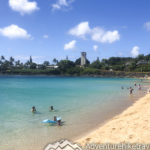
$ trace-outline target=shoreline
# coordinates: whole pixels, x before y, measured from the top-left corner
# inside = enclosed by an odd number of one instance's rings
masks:
[[[124,76],[126,75],[122,76],[116,75],[117,76],[113,75],[55,75],[39,74],[0,74],[0,77],[56,77],[69,78],[67,77],[74,78],[79,78],[77,77],[84,78],[128,78],[137,79],[146,80],[150,80],[150,77],[136,76]]]
[[[0,72],[0,77],[5,76],[32,76],[36,77],[37,76],[57,77],[95,77],[99,78],[104,77],[109,78],[113,77],[114,78],[136,78],[147,79],[150,75],[150,73],[148,72],[132,72],[118,71],[114,71],[102,70],[98,70],[101,72],[97,73],[83,73],[79,74],[77,73],[73,74],[61,73],[58,74],[46,72],[41,72],[43,73],[37,72],[32,73],[30,72],[16,72],[18,73],[12,72]]]
[[[149,143],[150,139],[150,132],[147,131],[150,129],[150,119],[149,121],[150,113],[148,111],[150,107],[150,93],[148,93],[142,97],[138,99],[130,106],[124,110],[124,111],[110,119],[101,124],[96,128],[77,138],[74,141],[78,143],[83,146],[87,144],[85,143],[120,143],[124,142],[135,143]]]

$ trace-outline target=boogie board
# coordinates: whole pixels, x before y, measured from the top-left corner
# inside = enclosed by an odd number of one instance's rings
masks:
[[[52,121],[54,120],[45,119],[47,120],[43,120],[42,123],[53,123],[53,124],[58,122],[56,121]]]

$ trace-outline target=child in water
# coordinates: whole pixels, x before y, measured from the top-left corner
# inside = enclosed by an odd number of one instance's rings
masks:
[[[50,106],[49,110],[52,111],[54,110],[54,107],[52,106]]]
[[[34,105],[31,110],[34,114],[36,111],[36,109]]]

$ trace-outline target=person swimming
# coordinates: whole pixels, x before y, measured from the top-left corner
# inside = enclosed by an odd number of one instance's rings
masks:
[[[134,86],[138,85],[136,84],[135,82]]]
[[[52,106],[50,106],[49,110],[52,111],[54,110],[54,107]]]
[[[31,110],[33,113],[36,112],[36,109],[34,105]]]

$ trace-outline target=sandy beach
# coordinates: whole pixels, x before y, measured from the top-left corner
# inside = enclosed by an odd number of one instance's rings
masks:
[[[83,146],[87,143],[119,143],[123,142],[138,143],[149,143],[150,141],[150,110],[149,112],[150,106],[150,94],[148,93],[143,97],[141,98],[119,115],[114,117],[112,119],[102,126],[81,138],[76,141],[77,142],[81,144]]]

